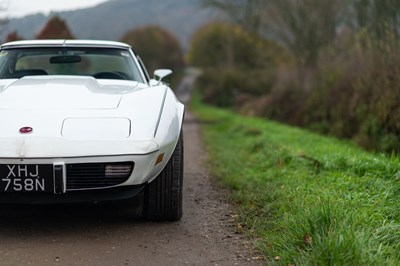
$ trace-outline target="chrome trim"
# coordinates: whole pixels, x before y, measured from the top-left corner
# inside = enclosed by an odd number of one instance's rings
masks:
[[[106,155],[86,156],[75,156],[67,157],[69,156],[59,157],[12,157],[1,157],[0,160],[18,160],[22,161],[27,160],[38,160],[55,159],[60,160],[65,158],[66,159],[76,159],[93,158],[110,157],[129,156],[145,156],[153,154],[159,152],[159,149],[146,153],[140,154],[122,154]]]
[[[66,192],[66,167],[64,162],[58,162],[53,164],[53,169],[54,175],[53,173],[54,189],[54,194],[65,194]]]
[[[76,46],[77,47],[83,46],[87,47],[112,48],[117,48],[124,49],[128,50],[131,46],[127,44],[121,42],[109,41],[83,40],[32,40],[30,41],[20,41],[10,42],[0,45],[0,49],[17,48],[41,47],[72,47]]]
[[[166,86],[164,86],[165,91],[164,94],[161,106],[159,113],[159,116],[157,121],[155,130],[154,135],[155,138],[159,127],[159,123],[160,124],[163,111],[165,105],[165,101],[167,96],[168,91]]]

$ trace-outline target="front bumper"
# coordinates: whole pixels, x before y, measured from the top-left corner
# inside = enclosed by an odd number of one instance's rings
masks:
[[[125,186],[110,188],[96,190],[74,191],[70,191],[63,194],[39,193],[0,193],[0,204],[54,204],[73,203],[94,202],[98,202],[120,200],[130,199],[136,196],[144,189],[145,185],[140,185],[136,186]]]
[[[53,165],[54,171],[54,192],[51,193],[47,192],[0,192],[0,203],[33,203],[37,204],[48,203],[63,203],[86,202],[114,200],[118,200],[132,198],[144,188],[146,184],[155,178],[164,167],[165,163],[161,163],[157,164],[157,158],[159,155],[159,150],[149,154],[143,155],[94,156],[88,157],[60,158],[20,158],[10,159],[0,158],[0,164],[13,165]],[[126,180],[121,183],[110,186],[98,186],[94,185],[80,189],[75,187],[69,187],[68,176],[67,171],[60,170],[58,175],[56,169],[61,166],[65,169],[70,165],[89,164],[107,164],[120,163],[122,162],[132,162],[134,166],[130,175]],[[4,172],[0,179],[0,183],[5,177]],[[84,174],[81,178],[86,178]]]

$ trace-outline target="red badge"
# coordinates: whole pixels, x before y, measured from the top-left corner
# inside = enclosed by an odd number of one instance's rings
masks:
[[[33,128],[31,127],[23,127],[18,131],[22,134],[29,134],[33,132]]]

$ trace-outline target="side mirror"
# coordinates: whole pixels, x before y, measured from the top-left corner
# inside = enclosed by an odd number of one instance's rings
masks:
[[[162,82],[169,84],[171,81],[171,76],[173,72],[172,70],[168,69],[159,69],[154,71],[154,79],[158,81],[158,85],[159,84]]]

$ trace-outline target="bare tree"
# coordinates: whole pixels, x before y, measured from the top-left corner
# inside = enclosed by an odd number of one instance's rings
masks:
[[[392,39],[397,46],[400,37],[399,33],[400,27],[400,0],[353,0],[353,7],[356,17],[356,29],[366,29],[371,35],[377,43],[386,43]]]
[[[354,0],[353,4],[353,8],[355,12],[356,23],[356,27],[360,29],[361,28],[367,28],[369,24],[370,14],[370,7],[371,1],[369,0]]]
[[[345,0],[268,0],[269,5],[264,16],[264,20],[269,29],[273,31],[275,36],[292,52],[299,66],[313,67],[316,65],[319,53],[322,48],[330,45],[335,40],[338,28],[343,21],[343,9]]]
[[[335,39],[338,28],[344,17],[343,12],[345,4],[350,4],[349,0],[202,0],[205,5],[217,8],[222,11],[235,23],[252,32],[257,33],[265,37],[278,39],[281,42],[291,51],[299,66],[314,67],[318,60],[318,56],[321,49],[331,44]]]
[[[256,33],[258,34],[260,30],[262,13],[265,6],[265,0],[202,0],[203,4],[208,7],[213,7],[218,9],[225,13],[232,22],[239,25],[250,32]]]

